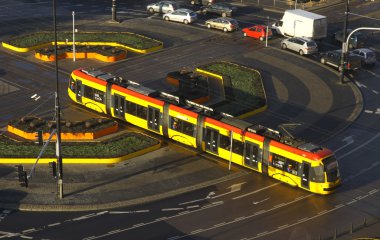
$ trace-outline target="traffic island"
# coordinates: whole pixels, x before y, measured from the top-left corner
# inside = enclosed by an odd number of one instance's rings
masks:
[[[104,118],[100,118],[77,122],[61,122],[62,151],[63,163],[110,164],[119,162],[156,150],[160,147],[161,142],[158,140],[143,134],[134,132],[118,131],[118,127],[117,122]],[[35,163],[39,155],[42,148],[41,140],[45,141],[50,138],[50,133],[55,127],[55,123],[51,122],[35,117],[25,117],[19,120],[15,120],[10,122],[7,127],[8,131],[4,134],[0,135],[0,163],[7,164],[20,164]],[[46,149],[38,163],[47,163],[56,160],[56,155],[55,144],[53,141],[48,144]],[[43,132],[39,138],[38,132]],[[51,138],[55,140],[55,136]]]
[[[145,54],[159,50],[163,48],[163,42],[145,36],[128,32],[81,32],[75,34],[75,44],[78,54],[78,58],[84,58],[93,57],[103,61],[113,62],[122,59],[126,58],[126,51],[130,51],[141,54]],[[32,34],[16,37],[7,41],[2,42],[2,47],[18,52],[28,52],[36,50],[36,57],[42,60],[49,61],[53,61],[54,57],[49,53],[54,45],[54,34],[51,32],[38,32]],[[72,57],[73,50],[68,49],[73,46],[72,36],[72,32],[57,32],[57,45],[62,46],[61,49],[67,49],[62,53],[58,54],[59,59]],[[108,48],[112,49],[109,51],[104,51]]]
[[[219,80],[223,86],[224,92],[220,94],[224,96],[224,100],[211,106],[214,109],[219,112],[223,112],[238,118],[244,118],[266,110],[267,108],[267,100],[260,72],[254,69],[234,63],[228,62],[213,62],[208,64],[203,65],[196,68],[196,72]]]

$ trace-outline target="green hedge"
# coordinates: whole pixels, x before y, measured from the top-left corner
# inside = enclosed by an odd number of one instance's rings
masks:
[[[107,158],[118,157],[132,153],[160,143],[158,141],[145,135],[143,135],[136,133],[128,133],[117,138],[102,142],[62,142],[62,158]],[[7,158],[36,158],[41,150],[41,147],[32,142],[17,142],[2,135],[0,135],[0,157]],[[55,157],[55,143],[50,143],[42,157],[48,157],[50,158]]]
[[[104,33],[92,33],[80,32],[75,34],[75,40],[78,42],[116,42],[130,47],[135,48],[140,50],[147,49],[161,45],[162,43],[153,39],[147,38],[143,36],[131,33],[125,33],[127,32],[120,33],[116,32]],[[51,32],[40,32],[18,37],[4,42],[10,45],[20,48],[28,48],[50,42],[54,42],[54,34]],[[68,39],[68,41],[72,41],[72,32],[57,32],[57,41],[64,42]]]
[[[247,111],[251,111],[264,106],[266,103],[266,99],[264,89],[263,90],[261,75],[257,71],[233,63],[225,62],[216,62],[201,66],[199,68],[224,76],[223,77],[226,96],[226,103],[217,105],[216,110],[234,115],[239,115]]]

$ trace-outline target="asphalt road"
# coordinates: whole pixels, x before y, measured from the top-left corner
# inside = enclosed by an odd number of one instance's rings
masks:
[[[206,188],[161,201],[134,207],[94,212],[50,213],[35,213],[14,211],[7,209],[0,209],[0,237],[47,239],[267,239],[331,239],[335,236],[341,239],[369,236],[380,237],[379,226],[380,208],[379,204],[380,190],[378,153],[380,124],[378,120],[379,116],[380,70],[378,65],[374,68],[362,70],[351,78],[363,95],[365,105],[362,114],[346,128],[348,122],[338,117],[348,115],[344,101],[344,91],[349,87],[338,85],[341,92],[338,96],[328,95],[328,87],[337,84],[337,76],[333,71],[318,64],[318,56],[312,57],[307,62],[294,54],[273,49],[265,49],[262,43],[243,38],[237,33],[227,35],[198,26],[183,27],[175,23],[168,23],[146,18],[138,12],[145,7],[142,3],[132,11],[144,19],[125,20],[120,26],[102,25],[97,28],[115,30],[122,28],[139,31],[164,40],[168,48],[149,57],[133,57],[119,63],[108,65],[94,61],[80,61],[73,63],[69,60],[63,60],[60,75],[60,89],[65,90],[68,73],[75,67],[91,65],[113,72],[155,88],[167,89],[163,82],[166,72],[218,59],[234,61],[257,66],[262,69],[265,77],[272,80],[265,83],[269,90],[270,111],[252,120],[265,122],[274,126],[283,121],[303,123],[304,128],[299,133],[308,138],[317,140],[337,153],[344,185],[334,194],[329,196],[317,196],[244,170],[244,176]],[[0,123],[2,127],[9,120],[30,113],[47,116],[53,112],[52,93],[55,87],[53,65],[39,62],[27,54],[13,54],[3,50],[0,55],[2,62],[0,69],[1,93]],[[50,12],[48,3],[31,3],[21,10],[21,0],[13,4],[3,4],[0,10],[5,23],[12,23],[12,28],[2,23],[0,30],[3,34],[1,41],[10,35],[50,28],[50,18],[41,13]],[[99,13],[99,17],[87,18],[78,14],[78,29],[84,29],[109,17],[108,1],[102,1],[98,4],[75,4],[67,0],[58,11],[62,23],[60,27],[69,29],[72,6],[84,14]],[[319,102],[312,102],[311,85],[321,84],[316,93],[322,96]],[[62,93],[62,105],[67,109],[74,107]],[[336,107],[322,105],[332,98]],[[269,45],[276,46],[280,40],[272,40]],[[42,97],[36,100],[29,98],[35,94]],[[377,43],[371,42],[373,49],[379,49]],[[31,26],[25,26],[25,20],[32,22]],[[244,20],[247,16],[243,14],[237,17]],[[151,32],[147,24],[156,28]],[[326,48],[335,47],[328,42]],[[82,115],[92,116],[91,111]],[[294,89],[303,89],[302,94]],[[262,19],[268,13],[262,13]],[[354,233],[350,235],[351,227]]]

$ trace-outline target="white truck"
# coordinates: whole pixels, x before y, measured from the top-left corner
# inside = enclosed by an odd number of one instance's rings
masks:
[[[327,21],[326,16],[321,15],[303,10],[299,9],[295,9],[293,10],[286,10],[281,20],[276,22],[272,25],[272,29],[276,31],[279,34],[284,36],[299,37],[303,37],[315,40],[325,38],[327,35]]]

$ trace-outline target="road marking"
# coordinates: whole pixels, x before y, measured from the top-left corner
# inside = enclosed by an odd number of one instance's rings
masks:
[[[269,200],[271,198],[266,198],[260,201],[254,202],[252,203],[255,205],[256,205],[265,201]]]
[[[341,140],[344,142],[346,142],[346,144],[345,144],[334,151],[335,153],[343,149],[353,143],[354,143],[353,136],[347,136],[349,137],[345,137],[345,138]]]
[[[281,182],[277,183],[276,183],[260,189],[246,194],[242,195],[232,198],[234,200],[242,198],[256,193],[267,189],[275,186],[281,184]]]
[[[116,230],[110,231],[107,233],[112,234],[120,232],[120,229],[118,229]]]
[[[375,90],[372,90],[373,93],[378,94],[379,94],[379,92]]]
[[[56,226],[62,224],[59,222],[56,223],[50,224],[47,226],[50,227]]]
[[[364,112],[366,113],[373,114],[373,111],[369,110],[365,110]]]
[[[342,159],[347,156],[361,148],[370,143],[380,136],[380,132],[367,141],[360,145],[348,152],[338,157],[341,159]]]
[[[109,211],[109,214],[128,214],[139,213],[143,213],[150,212],[150,210],[138,210],[134,211]]]
[[[280,229],[288,227],[288,224],[284,224],[286,225],[279,226],[278,229]]]
[[[184,210],[184,208],[168,208],[164,209],[161,209],[161,211],[175,211]]]
[[[197,205],[193,205],[191,206],[187,206],[186,209],[189,209],[198,208],[201,206]]]
[[[37,229],[33,228],[31,229],[23,230],[22,233],[29,233],[37,231]]]
[[[369,194],[371,195],[379,191],[378,189],[374,189],[370,191]]]

